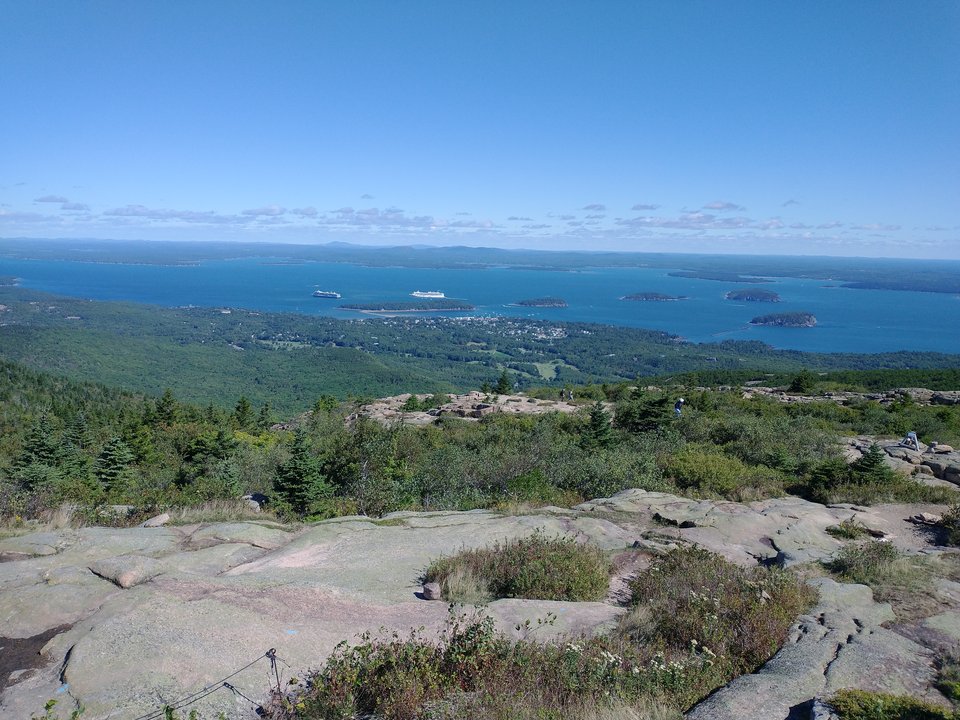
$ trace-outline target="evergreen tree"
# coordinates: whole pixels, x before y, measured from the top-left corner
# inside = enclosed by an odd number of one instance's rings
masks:
[[[20,455],[16,463],[16,467],[24,467],[31,464],[40,464],[52,467],[56,465],[61,448],[54,435],[54,430],[47,412],[42,412],[30,429],[26,438]]]
[[[254,418],[252,406],[248,399],[244,396],[241,396],[234,409],[233,418],[234,422],[238,429],[245,430],[250,428],[253,423]]]
[[[330,412],[336,409],[338,405],[337,399],[329,395],[321,395],[315,403],[312,409],[312,413],[315,415],[320,415],[324,413]]]
[[[500,376],[495,387],[495,392],[500,395],[509,394],[512,392],[513,386],[510,376],[505,369]]]
[[[600,448],[607,447],[613,442],[613,437],[610,422],[610,417],[604,408],[602,402],[598,400],[591,406],[589,423],[584,434],[584,443],[587,447]]]
[[[864,454],[850,465],[851,476],[855,482],[864,483],[878,483],[888,482],[896,478],[895,471],[885,463],[885,452],[876,444],[872,444]]]
[[[795,393],[808,393],[812,391],[814,387],[815,379],[814,375],[804,367],[792,380],[788,388],[788,392]]]
[[[175,424],[178,418],[179,410],[178,403],[175,398],[171,389],[167,388],[160,399],[156,403],[155,413],[158,421],[162,424],[169,426]]]
[[[653,431],[669,423],[672,419],[670,400],[666,397],[651,395],[636,391],[627,399],[616,404],[616,423],[617,427],[637,433]]]
[[[82,411],[77,413],[64,430],[63,439],[65,444],[70,445],[79,450],[85,450],[90,446],[91,442],[89,427],[84,413]]]
[[[279,465],[274,483],[274,490],[286,504],[290,506],[295,512],[303,514],[319,510],[323,500],[330,497],[333,490],[322,471],[320,461],[312,454],[306,432],[297,428],[290,449],[289,459]]]
[[[121,491],[131,478],[131,468],[134,458],[129,448],[119,436],[114,436],[107,443],[97,458],[94,468],[94,475],[106,491]]]
[[[261,431],[267,431],[272,424],[272,414],[270,404],[266,401],[260,408],[257,418],[257,429]]]

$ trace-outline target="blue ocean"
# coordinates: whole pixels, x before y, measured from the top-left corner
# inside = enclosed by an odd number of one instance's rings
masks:
[[[776,347],[818,352],[871,352],[909,350],[960,353],[960,296],[951,294],[842,288],[836,281],[772,277],[772,282],[750,286],[711,280],[671,277],[665,268],[590,268],[578,271],[558,271],[499,267],[483,269],[424,269],[401,267],[370,267],[345,263],[295,262],[270,257],[207,261],[181,266],[116,264],[42,260],[0,260],[0,275],[16,276],[23,287],[64,295],[100,300],[123,300],[156,305],[229,307],[350,318],[365,317],[357,312],[339,309],[340,304],[411,300],[411,291],[438,291],[476,306],[476,310],[431,315],[478,315],[589,322],[663,330],[691,341],[758,340]],[[753,327],[748,321],[758,315],[793,311],[813,312],[819,324],[812,328]],[[780,303],[738,302],[724,299],[726,292],[745,286],[778,292]],[[528,308],[511,306],[519,300],[549,296],[564,298],[567,308]],[[660,293],[688,298],[669,302],[625,301],[622,296],[640,292]],[[342,300],[312,298],[315,288],[342,293]]]

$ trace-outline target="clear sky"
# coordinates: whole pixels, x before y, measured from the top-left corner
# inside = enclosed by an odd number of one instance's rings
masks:
[[[88,237],[134,239],[456,244],[538,248],[944,257],[960,258],[960,3],[956,0],[659,1],[375,1],[0,1],[0,237]]]

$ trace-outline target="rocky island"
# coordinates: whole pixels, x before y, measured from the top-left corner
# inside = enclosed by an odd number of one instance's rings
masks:
[[[780,302],[781,298],[776,292],[760,289],[738,289],[730,291],[725,295],[725,299],[730,300],[753,302]]]
[[[621,300],[632,301],[652,301],[659,302],[684,300],[689,298],[686,296],[676,296],[655,292],[641,292],[624,296],[620,298]]]
[[[785,327],[815,327],[817,320],[813,314],[806,312],[790,312],[788,313],[776,313],[756,317],[751,320],[750,324],[755,325]]]
[[[563,298],[551,297],[543,297],[541,298],[527,299],[518,301],[513,305],[524,307],[555,308],[565,308],[569,306]]]

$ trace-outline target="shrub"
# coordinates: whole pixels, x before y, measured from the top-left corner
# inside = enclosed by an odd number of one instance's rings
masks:
[[[666,460],[665,472],[680,489],[694,490],[699,494],[737,500],[755,498],[782,494],[782,478],[778,472],[766,467],[749,467],[736,457],[731,457],[714,448],[690,444]]]
[[[955,704],[960,702],[960,658],[953,651],[939,658],[936,665],[938,673],[937,675],[936,686],[938,690]]]
[[[839,539],[855,540],[860,539],[870,534],[870,531],[863,524],[856,520],[855,515],[842,521],[836,525],[826,527],[825,531],[832,536]]]
[[[481,614],[458,615],[453,608],[445,630],[436,639],[421,630],[402,638],[398,633],[378,640],[364,634],[357,644],[340,643],[323,666],[289,696],[276,699],[273,719],[334,720],[364,717],[397,720],[635,720],[679,720],[680,712],[732,678],[736,670],[777,649],[762,642],[776,635],[781,643],[793,618],[813,603],[813,593],[787,572],[739,568],[704,550],[686,549],[659,559],[634,588],[644,590],[644,603],[653,606],[644,636],[621,632],[610,636],[570,638],[561,642],[535,642],[526,638],[515,641],[495,632],[492,619]],[[696,640],[709,637],[720,653]],[[711,627],[724,627],[724,633],[709,633]],[[714,597],[731,606],[715,605]]]
[[[828,701],[840,720],[955,720],[960,716],[950,710],[910,697],[852,689],[838,691]]]
[[[878,586],[886,580],[894,568],[895,564],[904,557],[903,553],[890,543],[877,541],[844,546],[834,559],[827,565],[832,572],[847,581],[874,586]]]
[[[513,597],[534,599],[583,601],[600,600],[607,594],[611,566],[601,549],[563,537],[550,538],[538,531],[531,536],[496,544],[492,547],[469,550],[433,561],[425,572],[425,581],[440,583],[445,599],[456,600],[457,588],[465,583],[471,589],[478,587],[496,598]]]
[[[947,544],[953,546],[960,545],[960,502],[954,504],[942,515],[940,526],[944,529],[946,537],[945,540]]]
[[[886,502],[924,502],[942,504],[957,502],[957,492],[950,488],[928,486],[885,467],[878,469],[873,466],[873,460],[862,463],[858,469],[848,466],[840,459],[834,458],[822,462],[813,468],[806,478],[806,484],[799,489],[812,500],[825,504],[848,503],[867,505]]]
[[[816,592],[789,572],[771,568],[745,568],[732,564],[720,556],[697,547],[686,547],[674,551],[656,560],[650,567],[631,582],[632,602],[645,608],[655,623],[636,632],[636,640],[660,643],[676,649],[700,645],[716,655],[721,668],[731,677],[756,668],[780,647],[796,617],[807,610],[815,602]]]

